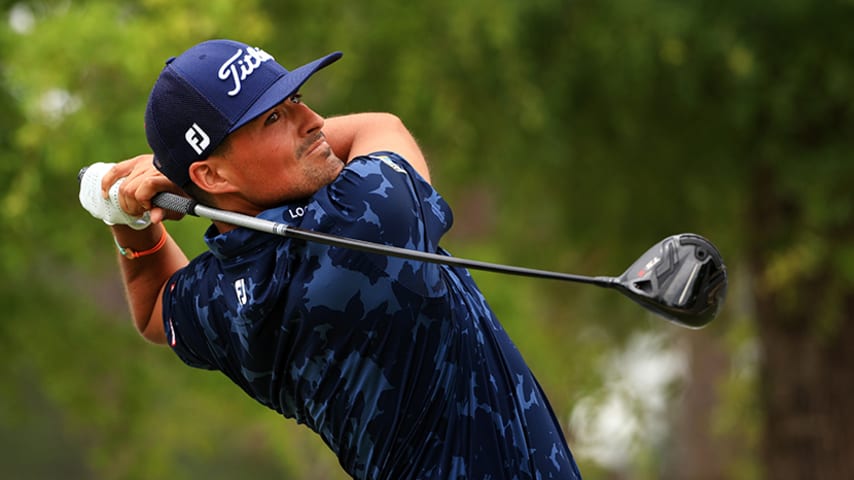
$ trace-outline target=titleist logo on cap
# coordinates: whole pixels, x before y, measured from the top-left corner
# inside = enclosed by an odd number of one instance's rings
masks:
[[[231,78],[235,87],[226,93],[233,97],[240,93],[243,81],[247,78],[264,62],[274,59],[271,55],[259,48],[247,47],[245,56],[242,49],[238,49],[236,53],[222,64],[218,72],[218,78],[225,81]]]

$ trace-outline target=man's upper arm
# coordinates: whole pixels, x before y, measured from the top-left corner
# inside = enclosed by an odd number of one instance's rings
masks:
[[[156,344],[166,344],[167,340],[165,334],[163,317],[162,313],[163,309],[163,294],[168,282],[163,284],[160,290],[156,300],[150,317],[145,329],[141,332],[144,338]]]
[[[337,155],[348,162],[356,157],[369,154],[378,151],[393,151],[406,159],[425,180],[430,181],[429,171],[426,160],[415,139],[403,123],[397,116],[386,113],[362,113],[326,119],[324,129],[328,141]]]

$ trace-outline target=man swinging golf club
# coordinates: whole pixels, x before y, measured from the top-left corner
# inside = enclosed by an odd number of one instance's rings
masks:
[[[158,192],[185,193],[204,204],[305,229],[445,255],[438,242],[452,224],[452,211],[432,185],[424,156],[406,127],[394,115],[373,113],[323,118],[302,103],[298,91],[310,76],[342,56],[336,52],[289,72],[265,51],[226,39],[200,43],[167,63],[152,89],[145,115],[146,136],[153,152],[116,164],[91,165],[81,179],[80,201],[89,212],[112,226],[133,319],[142,336],[156,343],[166,343],[190,366],[221,371],[255,400],[315,431],[335,453],[345,471],[355,478],[580,479],[580,474],[544,393],[465,268],[375,254],[267,234],[215,220],[204,236],[210,250],[189,261],[161,224],[178,216],[151,204]]]

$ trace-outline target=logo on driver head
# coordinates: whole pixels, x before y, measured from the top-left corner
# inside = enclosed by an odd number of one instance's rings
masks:
[[[205,148],[210,145],[210,137],[199,127],[197,123],[194,123],[185,133],[185,138],[187,142],[194,150],[197,154],[201,155]]]

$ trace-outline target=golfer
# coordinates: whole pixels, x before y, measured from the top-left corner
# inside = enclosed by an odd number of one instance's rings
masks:
[[[151,92],[145,115],[145,131],[152,153],[115,164],[95,164],[86,171],[79,196],[86,210],[112,226],[130,308],[137,329],[151,342],[167,344],[189,366],[220,371],[255,400],[315,431],[336,455],[345,471],[357,479],[575,479],[581,477],[552,409],[536,379],[465,269],[360,252],[262,233],[214,221],[204,236],[209,250],[189,261],[162,224],[177,215],[152,206],[152,196],[163,191],[188,195],[208,205],[306,229],[400,247],[444,254],[439,241],[452,225],[452,210],[432,186],[425,157],[403,123],[392,114],[370,113],[323,118],[303,103],[298,90],[310,76],[340,58],[336,52],[289,72],[266,51],[236,41],[214,40],[201,43],[167,62]]]

